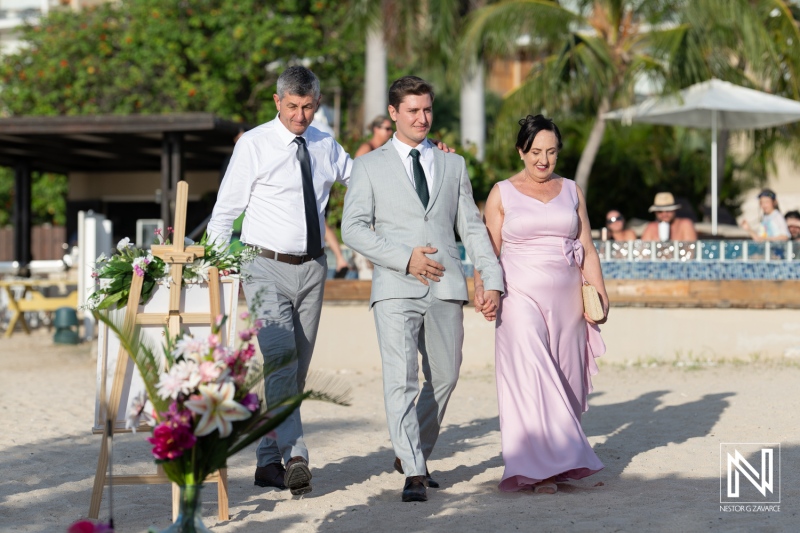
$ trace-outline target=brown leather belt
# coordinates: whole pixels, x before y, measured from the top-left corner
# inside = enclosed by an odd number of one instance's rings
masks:
[[[259,255],[266,258],[289,264],[298,265],[314,260],[324,255],[324,250],[322,250],[316,255],[301,255],[303,256],[279,253],[268,249],[260,248]]]

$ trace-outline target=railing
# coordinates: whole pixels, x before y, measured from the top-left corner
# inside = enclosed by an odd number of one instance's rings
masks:
[[[767,241],[761,242],[745,240],[710,240],[690,241],[607,241],[595,240],[594,244],[602,261],[656,261],[679,262],[742,262],[795,261],[799,259],[800,245],[792,241]]]

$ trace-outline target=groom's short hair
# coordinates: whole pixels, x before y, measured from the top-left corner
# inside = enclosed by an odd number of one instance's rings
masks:
[[[422,95],[429,94],[432,101],[434,98],[434,93],[433,86],[421,78],[414,76],[405,76],[393,82],[389,90],[388,96],[389,104],[397,110],[405,97],[408,95]]]

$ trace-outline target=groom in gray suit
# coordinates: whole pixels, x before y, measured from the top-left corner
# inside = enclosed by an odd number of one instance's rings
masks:
[[[469,297],[456,240],[456,230],[483,281],[483,286],[475,287],[488,320],[496,310],[503,287],[502,272],[473,198],[464,158],[435,149],[426,137],[431,127],[434,92],[430,84],[417,77],[407,76],[394,81],[389,91],[389,113],[398,131],[385,145],[355,160],[345,201],[341,234],[345,243],[374,263],[371,299],[382,360],[385,402],[390,435],[396,456],[395,469],[406,475],[402,501],[427,501],[426,487],[439,487],[428,471],[426,463],[435,445],[448,401],[457,381],[462,358],[463,330],[463,305]],[[422,356],[423,386],[419,385],[419,352]]]

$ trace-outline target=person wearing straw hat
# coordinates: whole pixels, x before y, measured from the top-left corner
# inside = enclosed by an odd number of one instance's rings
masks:
[[[694,241],[698,239],[693,223],[690,219],[676,217],[676,211],[682,206],[676,202],[671,192],[661,192],[656,194],[653,205],[649,208],[649,212],[655,213],[656,220],[647,225],[641,237],[642,241]]]

